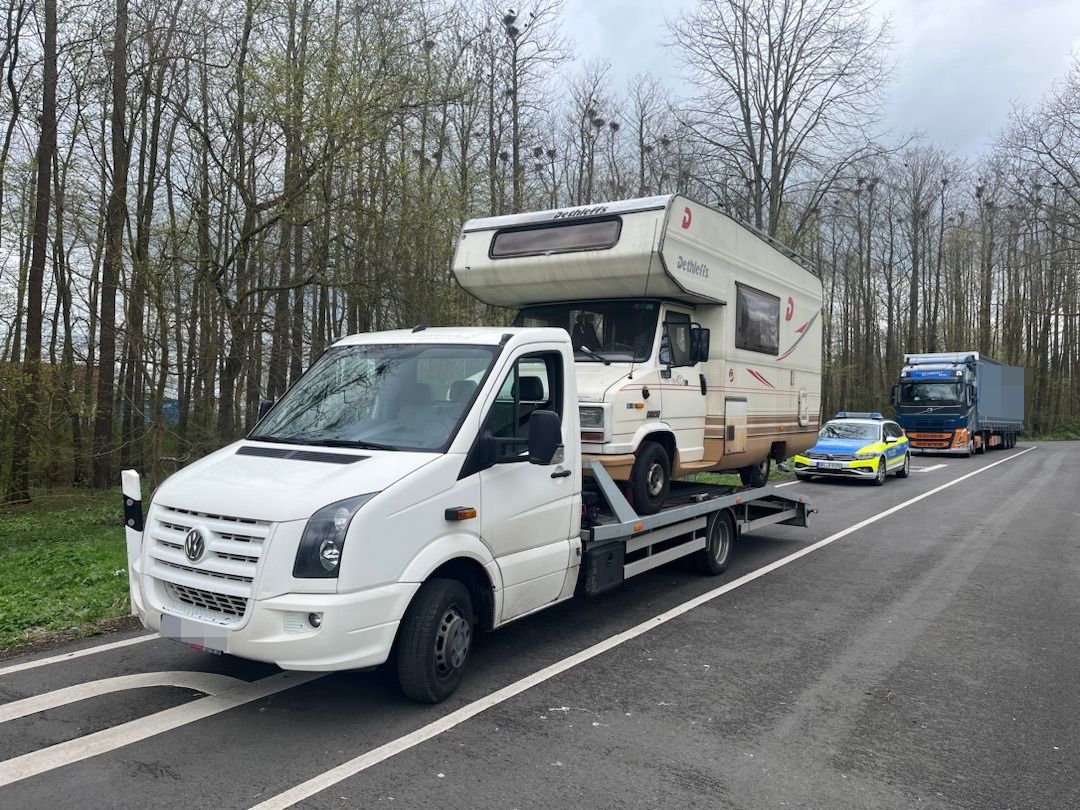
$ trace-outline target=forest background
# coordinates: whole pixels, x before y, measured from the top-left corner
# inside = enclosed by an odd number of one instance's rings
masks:
[[[1080,62],[1035,107],[1016,107],[986,155],[961,159],[915,134],[882,131],[893,48],[890,29],[862,0],[703,0],[673,17],[665,34],[684,81],[679,95],[648,73],[613,88],[606,63],[575,63],[561,0],[537,0],[514,10],[481,0],[4,0],[5,35],[0,53],[0,480],[5,503],[23,503],[35,492],[73,487],[114,488],[121,468],[137,467],[154,486],[173,470],[251,429],[261,399],[275,399],[333,340],[348,333],[415,325],[506,323],[511,313],[482,306],[459,289],[448,271],[459,228],[466,218],[675,192],[712,204],[802,253],[824,280],[825,411],[882,407],[906,351],[973,350],[1027,368],[1031,394],[1029,436],[1080,436]]]

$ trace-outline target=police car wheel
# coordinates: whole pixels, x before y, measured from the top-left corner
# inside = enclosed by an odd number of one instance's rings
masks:
[[[905,453],[904,461],[900,469],[896,471],[896,478],[907,478],[910,470],[910,453]]]
[[[874,485],[879,486],[883,485],[885,483],[886,473],[886,463],[884,457],[879,457],[876,473],[873,481]]]

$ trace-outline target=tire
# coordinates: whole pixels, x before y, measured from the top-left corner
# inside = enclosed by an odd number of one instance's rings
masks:
[[[644,442],[639,449],[630,476],[631,493],[635,510],[642,515],[653,515],[662,508],[669,492],[671,463],[665,448],[656,442]]]
[[[706,547],[694,554],[692,559],[695,570],[702,575],[716,576],[724,573],[727,569],[735,537],[734,524],[729,513],[725,509],[714,513],[709,519],[706,532]]]
[[[967,445],[967,452],[966,454],[969,459],[975,452],[974,447],[974,443],[973,439],[969,434],[969,439]]]
[[[895,474],[897,478],[908,478],[910,471],[910,453],[905,453],[904,461],[902,466]]]
[[[739,471],[741,481],[744,486],[762,487],[766,485],[769,477],[771,466],[771,457],[766,457],[762,462],[742,468]]]
[[[450,696],[460,683],[471,647],[473,628],[473,606],[468,589],[456,580],[436,578],[424,583],[411,602],[404,616],[398,641],[397,662],[399,684],[405,695],[419,702],[437,703]]]
[[[987,447],[987,436],[984,434],[980,434],[981,441],[975,448],[975,453],[979,455],[985,454]]]
[[[886,462],[884,457],[879,457],[876,473],[872,483],[876,486],[882,486],[885,482],[887,472],[886,469]]]

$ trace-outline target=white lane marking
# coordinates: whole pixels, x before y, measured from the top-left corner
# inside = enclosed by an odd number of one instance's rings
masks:
[[[944,463],[938,464],[926,467],[918,466],[912,466],[911,469],[912,472],[918,472],[923,473],[933,471],[947,467],[948,465]]]
[[[248,683],[243,680],[213,673],[176,671],[167,671],[120,676],[88,682],[0,705],[0,723],[104,694],[131,689],[161,686],[173,686],[195,690],[210,695],[215,695]]]
[[[71,660],[85,656],[153,640],[159,638],[158,633],[154,632],[142,636],[104,644],[50,657],[27,662],[0,669],[0,676],[51,664]]]
[[[239,686],[189,703],[72,740],[0,762],[0,787],[70,764],[102,754],[265,697],[324,676],[326,673],[282,672],[253,683],[241,682]]]
[[[972,477],[1029,452],[1032,447],[960,477],[851,526],[777,561],[689,601],[490,694],[402,737],[378,747],[256,805],[250,810],[283,810],[375,765],[416,746],[509,699],[570,669],[666,623],[694,609],[826,546],[856,531]]]

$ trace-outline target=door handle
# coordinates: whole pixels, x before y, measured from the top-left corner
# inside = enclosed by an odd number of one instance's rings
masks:
[[[555,479],[558,478],[568,477],[572,474],[572,470],[567,469],[566,470],[558,471],[551,474],[551,478]]]

